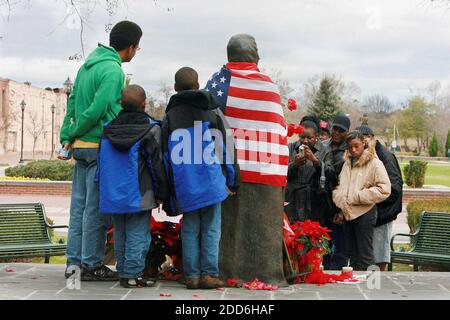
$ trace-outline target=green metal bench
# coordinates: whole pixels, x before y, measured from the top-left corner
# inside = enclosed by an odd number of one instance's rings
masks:
[[[0,258],[16,258],[45,257],[45,263],[49,263],[50,256],[60,256],[65,255],[66,248],[66,244],[61,244],[53,243],[49,234],[49,229],[64,228],[68,226],[57,226],[49,225],[47,221],[43,205],[40,203],[31,203],[29,204],[0,204]]]
[[[392,263],[413,264],[414,271],[418,271],[418,266],[427,266],[450,267],[450,213],[446,212],[422,212],[419,228],[414,234],[396,234],[391,239],[391,262],[389,265],[389,271],[392,271]],[[393,244],[396,236],[407,236],[412,239],[411,243],[412,247],[411,251],[404,252],[394,251]]]

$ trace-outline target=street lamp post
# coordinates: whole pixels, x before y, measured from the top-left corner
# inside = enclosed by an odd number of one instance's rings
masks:
[[[68,77],[64,83],[63,82],[64,87],[67,97],[67,104],[68,106],[69,98],[69,97],[71,93],[73,86],[73,84],[71,80],[70,81],[70,77]]]
[[[20,105],[22,113],[22,119],[21,136],[21,155],[19,163],[24,163],[23,155],[23,151],[24,139],[23,140],[24,134],[24,112],[26,105],[25,101],[23,99]]]
[[[51,157],[49,158],[53,158],[54,154],[54,150],[55,146],[54,141],[54,124],[55,110],[56,108],[54,104],[53,103],[51,107],[52,117],[52,132],[51,153]]]

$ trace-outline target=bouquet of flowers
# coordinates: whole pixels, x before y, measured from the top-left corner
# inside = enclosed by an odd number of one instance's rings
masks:
[[[329,245],[331,238],[329,234],[331,231],[323,227],[317,222],[307,220],[293,223],[290,227],[290,231],[285,232],[286,245],[293,264],[294,269],[299,273],[309,272],[311,274],[320,270],[323,256],[331,252]],[[306,279],[296,279],[296,282],[304,281]]]
[[[181,255],[181,234],[180,236],[181,227],[181,223],[174,223],[166,221],[157,221],[151,216],[151,234],[152,242],[146,258],[146,264],[145,275],[152,277],[157,277],[160,273],[164,279],[176,281],[181,277],[182,260]]]

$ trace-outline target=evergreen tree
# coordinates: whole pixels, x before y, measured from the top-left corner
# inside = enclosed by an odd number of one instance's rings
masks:
[[[313,100],[312,104],[308,108],[308,114],[315,116],[322,120],[326,121],[330,121],[337,115],[342,113],[340,106],[340,99],[336,92],[331,78],[326,77],[321,80],[320,87],[316,95]]]
[[[429,155],[432,157],[436,157],[438,153],[438,141],[437,137],[436,132],[434,132],[432,138],[429,148]]]

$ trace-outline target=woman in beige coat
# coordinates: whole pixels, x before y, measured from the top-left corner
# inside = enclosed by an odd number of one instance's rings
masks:
[[[333,200],[336,205],[342,211],[336,218],[336,223],[342,223],[345,219],[345,232],[348,244],[348,253],[350,260],[350,265],[356,270],[366,270],[371,265],[375,264],[373,253],[373,234],[377,219],[377,209],[376,204],[383,201],[389,197],[391,188],[390,180],[383,164],[377,157],[374,147],[366,147],[362,134],[358,131],[353,131],[346,139],[348,147],[344,157],[345,162],[342,170],[339,176],[339,185],[333,192]]]

